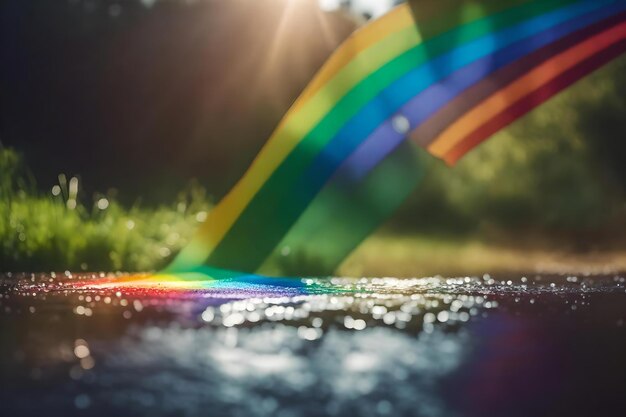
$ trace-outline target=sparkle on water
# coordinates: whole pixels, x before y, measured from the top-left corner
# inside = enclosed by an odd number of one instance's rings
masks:
[[[604,408],[605,416],[623,404],[626,339],[626,279],[620,276],[435,277],[415,279],[375,278],[271,278],[218,271],[204,271],[185,275],[71,274],[67,273],[5,275],[0,281],[1,334],[14,336],[0,342],[3,386],[0,401],[10,415],[72,415],[85,409],[92,415],[205,415],[207,408],[228,416],[305,416],[328,415],[396,416],[531,415],[581,415]],[[540,396],[552,397],[551,408],[542,400],[527,401]],[[582,392],[592,396],[579,405]]]

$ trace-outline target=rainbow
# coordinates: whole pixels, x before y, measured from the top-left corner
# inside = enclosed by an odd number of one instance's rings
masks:
[[[330,283],[324,283],[301,279],[268,277],[252,274],[248,274],[207,267],[202,267],[191,273],[166,274],[162,273],[150,274],[113,275],[101,277],[80,277],[76,280],[68,280],[50,286],[52,290],[74,293],[93,292],[107,294],[118,292],[127,296],[155,299],[189,299],[193,300],[204,299],[211,303],[254,298],[289,298],[322,294],[341,294],[347,291],[340,286],[334,286]]]
[[[337,49],[292,106],[242,178],[210,214],[191,243],[178,256],[166,271],[172,272],[191,271],[204,265],[249,272],[271,271],[277,262],[284,268],[302,266],[300,273],[330,274],[343,258],[400,205],[422,178],[420,147],[451,165],[477,145],[573,83],[623,53],[626,48],[626,0],[427,0],[398,6],[388,14],[358,30]]]

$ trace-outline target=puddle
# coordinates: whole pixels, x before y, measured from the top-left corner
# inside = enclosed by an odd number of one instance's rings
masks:
[[[204,282],[184,281],[156,282],[148,276],[69,274],[16,274],[0,278],[0,306],[2,387],[0,399],[8,415],[76,415],[199,416],[216,415],[239,416],[552,416],[621,415],[626,401],[626,278],[622,275],[600,276],[435,277],[416,279],[274,279],[249,276]]]

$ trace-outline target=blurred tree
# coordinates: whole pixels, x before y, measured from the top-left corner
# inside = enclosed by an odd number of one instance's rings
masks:
[[[481,225],[490,224],[512,229],[593,230],[624,224],[625,214],[626,178],[624,164],[626,153],[623,134],[626,129],[626,57],[622,57],[573,86],[484,143],[469,154],[451,169],[440,162],[424,155],[425,163],[430,165],[426,179],[392,222],[392,226],[405,230],[413,224],[413,230],[476,231]]]

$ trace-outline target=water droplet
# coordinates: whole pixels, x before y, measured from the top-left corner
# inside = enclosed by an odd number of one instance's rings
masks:
[[[202,313],[201,317],[203,321],[208,322],[212,322],[215,316],[215,314],[212,308],[208,308]]]
[[[74,349],[74,353],[76,357],[80,359],[85,358],[90,355],[90,351],[88,347],[87,346],[83,344],[78,344]]]
[[[449,320],[449,315],[448,311],[444,310],[442,311],[440,311],[437,315],[437,320],[440,322],[444,323]]]
[[[101,198],[97,201],[97,205],[98,209],[103,210],[107,209],[109,205],[109,201],[105,198]]]
[[[410,129],[410,123],[408,119],[402,115],[397,115],[392,118],[392,126],[393,128],[397,133],[404,134],[408,133]]]
[[[366,325],[366,323],[365,321],[361,319],[356,319],[353,324],[353,328],[356,330],[361,330],[365,329]]]
[[[205,221],[206,221],[208,215],[206,211],[199,211],[196,215],[195,217],[196,221],[201,223]]]

